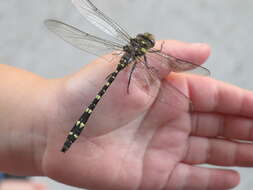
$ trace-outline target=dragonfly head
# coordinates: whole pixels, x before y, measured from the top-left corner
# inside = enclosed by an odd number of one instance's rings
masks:
[[[142,47],[146,49],[150,49],[150,48],[154,47],[155,43],[155,40],[154,35],[146,32],[147,33],[142,34],[138,34],[137,37],[137,38],[139,41]]]

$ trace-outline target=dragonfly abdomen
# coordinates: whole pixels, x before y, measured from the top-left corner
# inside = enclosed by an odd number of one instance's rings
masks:
[[[109,87],[115,79],[120,71],[124,69],[130,62],[132,57],[127,53],[125,54],[124,54],[120,60],[120,62],[117,66],[116,70],[112,73],[108,76],[110,76],[107,81],[106,83],[98,93],[91,103],[86,109],[82,115],[72,128],[68,135],[66,140],[61,151],[64,152],[66,152],[79,136],[84,128],[86,127],[86,124],[90,116],[98,103],[106,92]]]

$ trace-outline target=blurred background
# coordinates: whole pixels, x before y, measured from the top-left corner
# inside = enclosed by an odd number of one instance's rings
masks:
[[[157,39],[174,39],[189,42],[204,42],[209,44],[212,48],[212,54],[205,65],[211,72],[213,78],[228,82],[241,87],[253,90],[253,62],[252,58],[253,52],[253,40],[252,36],[253,26],[253,0],[247,0],[242,1],[236,0],[166,0],[93,0],[97,7],[118,22],[132,34],[134,34],[147,31],[154,34]],[[94,28],[83,19],[72,5],[70,0],[28,0],[24,1],[16,0],[2,1],[0,3],[0,62],[28,70],[48,78],[61,77],[76,71],[95,58],[74,48],[49,32],[42,23],[46,18],[55,18],[78,27],[84,31],[93,32]],[[251,189],[253,185],[253,168],[235,168],[241,173],[241,183],[235,190]],[[52,190],[60,189],[65,190],[72,190],[77,189],[54,182],[47,178],[36,177],[32,179],[46,184]]]

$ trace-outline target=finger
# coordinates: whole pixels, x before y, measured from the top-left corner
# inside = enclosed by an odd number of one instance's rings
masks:
[[[217,137],[219,136],[232,139],[253,141],[253,120],[248,118],[242,117],[235,117],[235,116],[211,113],[204,113],[196,112],[191,114],[192,116],[192,126],[191,135],[195,136],[208,137]]]
[[[248,167],[253,166],[253,154],[252,150],[253,148],[253,144],[230,141],[223,139],[209,139],[200,137],[196,137],[192,136],[189,141],[189,145],[187,154],[184,160],[185,163],[192,164],[202,164],[206,163],[221,166],[246,166]]]
[[[226,114],[230,114],[239,115],[247,117],[253,117],[253,92],[225,83],[206,77],[195,76],[191,75],[187,75],[186,78],[188,85],[191,100],[192,100],[194,107],[193,106],[194,111],[207,112],[217,112]]]
[[[211,168],[207,168],[195,166],[191,166],[183,164],[179,164],[175,169],[170,177],[167,185],[166,190],[172,189],[193,190],[223,190],[232,188],[238,185],[239,181],[239,174],[236,172],[232,170],[217,169]]]

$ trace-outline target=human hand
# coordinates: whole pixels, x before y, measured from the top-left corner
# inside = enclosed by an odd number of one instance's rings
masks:
[[[147,103],[148,96],[131,91],[128,96],[124,90],[127,86],[117,85],[110,87],[107,94],[99,104],[88,123],[88,127],[83,132],[67,153],[63,154],[60,150],[70,129],[85,108],[83,104],[88,105],[99,89],[91,87],[91,81],[102,81],[112,68],[111,64],[99,60],[87,66],[82,70],[57,82],[58,89],[51,100],[54,111],[48,114],[46,123],[48,138],[46,149],[43,156],[42,167],[44,174],[63,183],[89,189],[128,190],[136,189],[140,190],[157,189],[229,189],[239,184],[239,176],[236,171],[201,167],[195,165],[206,163],[221,166],[252,166],[253,160],[251,151],[252,145],[236,140],[253,140],[250,133],[252,129],[253,101],[253,93],[228,84],[223,83],[210,78],[185,74],[171,74],[163,83],[169,82],[187,95],[192,101],[194,106],[192,112],[187,112],[189,104],[185,103],[179,110],[176,105],[172,107],[155,100],[153,104]],[[202,64],[208,57],[210,50],[208,46],[199,44],[195,45],[172,41],[166,41],[163,50],[177,57],[191,61],[197,64]],[[123,76],[118,84],[128,78]],[[168,101],[173,101],[168,93]]]

